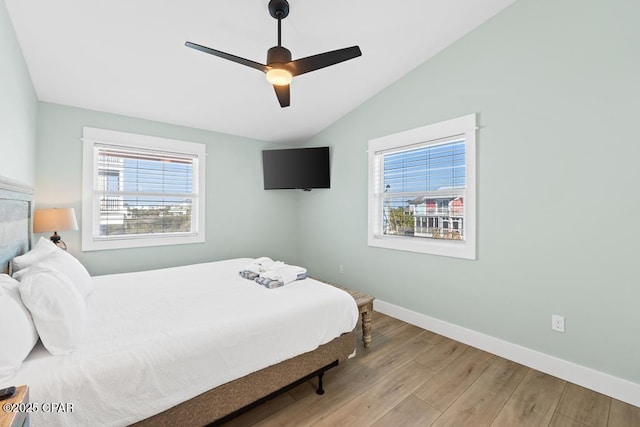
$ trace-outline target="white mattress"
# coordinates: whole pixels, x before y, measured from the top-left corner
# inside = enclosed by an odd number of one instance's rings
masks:
[[[166,269],[95,277],[95,288],[87,301],[88,322],[82,348],[67,356],[52,356],[39,344],[26,360],[20,370],[6,385],[29,384],[31,403],[69,403],[73,405],[73,413],[32,413],[32,426],[54,426],[127,425],[167,409],[219,385],[311,350],[354,328],[358,319],[358,311],[354,301],[346,292],[310,279],[294,282],[280,288],[270,290],[239,276],[238,272],[251,259],[235,259],[225,261]]]

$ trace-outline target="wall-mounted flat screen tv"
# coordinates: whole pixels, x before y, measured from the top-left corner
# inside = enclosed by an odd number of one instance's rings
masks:
[[[277,189],[298,189],[309,190],[315,188],[330,188],[329,147],[315,147],[313,148],[281,149],[273,150],[263,150],[263,166],[264,190]]]

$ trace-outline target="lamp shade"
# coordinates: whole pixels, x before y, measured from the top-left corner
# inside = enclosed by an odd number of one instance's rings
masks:
[[[53,231],[78,230],[78,226],[74,208],[54,208],[52,209],[41,209],[35,210],[34,217],[34,232],[39,233]]]

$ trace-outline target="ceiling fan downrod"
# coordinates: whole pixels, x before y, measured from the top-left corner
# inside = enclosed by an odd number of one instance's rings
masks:
[[[284,68],[281,64],[285,64],[290,62],[292,58],[291,52],[281,45],[281,21],[289,15],[289,4],[287,0],[270,0],[268,7],[271,16],[278,21],[278,25],[277,38],[278,44],[268,50],[267,57],[267,63],[270,67],[279,68]]]
[[[289,5],[287,0],[270,0],[268,7],[270,14],[273,18],[277,19],[278,23],[278,46],[281,46],[281,20],[287,17],[289,13]]]

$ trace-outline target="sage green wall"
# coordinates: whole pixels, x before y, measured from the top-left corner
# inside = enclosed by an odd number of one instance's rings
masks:
[[[298,195],[300,262],[318,276],[366,291],[382,300],[640,384],[640,328],[638,256],[640,205],[640,146],[637,135],[640,106],[640,55],[638,51],[640,2],[626,0],[520,0],[359,107],[309,141],[308,146],[332,145],[332,189]],[[472,261],[367,247],[367,140],[478,111],[478,260]],[[552,313],[566,316],[566,334],[552,332],[549,325]],[[339,273],[339,264],[344,264],[344,274]]]
[[[38,117],[38,147],[37,154],[36,207],[74,207],[79,221],[81,217],[82,169],[82,127],[86,126],[203,143],[207,144],[206,193],[206,243],[200,244],[86,252],[81,252],[80,231],[68,231],[61,233],[71,253],[83,263],[92,275],[142,270],[237,257],[256,257],[265,255],[292,263],[297,263],[295,232],[297,219],[295,198],[288,192],[263,191],[261,150],[269,145],[262,141],[82,109],[47,103],[40,103]]]
[[[5,0],[0,0],[0,7],[0,154],[0,175],[25,184],[33,185],[35,181],[35,159],[37,100],[33,85],[7,11]]]

